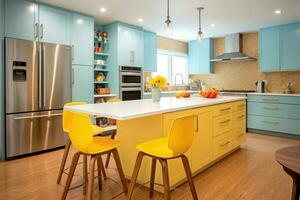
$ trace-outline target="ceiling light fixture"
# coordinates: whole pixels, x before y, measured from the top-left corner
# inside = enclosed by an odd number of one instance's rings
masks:
[[[142,23],[143,22],[143,18],[139,18],[138,21],[138,22]]]
[[[197,38],[199,42],[203,39],[203,34],[201,26],[201,11],[205,8],[202,7],[201,7],[197,8],[197,9],[199,13],[199,27],[197,35]]]
[[[215,27],[216,25],[212,23],[211,26],[211,27]]]
[[[105,13],[107,11],[106,8],[102,7],[100,8],[100,12]]]
[[[275,14],[279,15],[280,13],[281,15],[281,10],[279,9],[275,11]]]
[[[167,18],[165,22],[165,30],[167,35],[170,36],[172,35],[172,21],[170,19],[170,3],[169,1],[171,0],[167,0]]]

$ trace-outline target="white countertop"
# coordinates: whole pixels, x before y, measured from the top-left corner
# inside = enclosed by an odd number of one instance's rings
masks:
[[[129,101],[110,103],[90,104],[74,106],[66,106],[65,109],[72,111],[83,112],[88,114],[106,117],[119,120],[124,120],[138,118],[158,114],[188,109],[218,104],[247,99],[244,97],[222,96],[215,99],[209,99],[201,97],[180,98],[178,99],[174,97],[163,97],[160,102],[156,103],[153,102],[152,99],[148,99]]]
[[[262,95],[277,96],[300,96],[300,94],[292,94],[278,93],[259,93],[253,92],[255,93],[247,93],[247,95]]]
[[[184,90],[180,91],[162,91],[162,94],[173,94],[182,92],[197,93],[198,93],[198,91]],[[145,92],[142,94],[146,95],[150,95],[153,93],[149,92]]]

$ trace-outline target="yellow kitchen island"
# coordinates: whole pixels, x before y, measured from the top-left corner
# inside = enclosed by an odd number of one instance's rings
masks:
[[[121,147],[118,149],[125,175],[129,180],[132,174],[137,154],[136,145],[140,143],[168,135],[171,124],[174,119],[184,116],[194,114],[198,115],[198,131],[195,135],[194,141],[192,147],[186,154],[190,162],[191,169],[194,175],[195,175],[209,166],[239,148],[246,138],[246,106],[245,97],[220,97],[216,99],[207,99],[200,97],[193,97],[185,99],[177,99],[173,97],[162,98],[159,103],[153,103],[151,99],[122,102],[111,104],[90,104],[78,106],[66,107],[64,108],[73,111],[84,112],[93,115],[102,116],[117,119],[117,140],[121,141]],[[170,187],[172,188],[186,180],[186,176],[180,159],[168,160],[169,168]],[[144,184],[150,180],[151,166],[151,159],[146,157],[143,161],[138,179],[139,183]],[[157,165],[155,181],[157,183],[162,184],[161,166]],[[156,187],[159,192],[161,188]]]

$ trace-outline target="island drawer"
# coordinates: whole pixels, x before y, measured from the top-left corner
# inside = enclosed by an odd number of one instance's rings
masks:
[[[300,119],[300,105],[290,104],[281,104],[271,103],[253,102],[248,102],[247,106],[248,108],[248,114],[251,115],[256,115],[273,117],[286,118],[296,119]]]
[[[246,133],[245,129],[235,129],[232,133],[232,147],[235,148],[239,146],[246,141]]]
[[[223,104],[214,106],[213,117],[215,117],[228,114],[232,112],[233,112],[233,103],[227,103]]]
[[[214,138],[213,143],[214,155],[214,159],[218,158],[223,155],[232,150],[232,141],[230,133],[230,131],[219,136]]]
[[[271,103],[294,104],[300,104],[300,96],[289,96],[271,95],[254,95],[252,94],[248,96],[247,99],[248,102],[258,102]]]
[[[246,109],[246,101],[244,100],[242,101],[240,101],[233,103],[233,112],[245,111]]]
[[[239,112],[233,113],[233,129],[241,129],[245,130],[246,128],[246,111],[241,111]]]
[[[228,114],[226,115],[214,118],[213,123],[213,136],[217,136],[225,132],[232,130],[232,115],[230,114]]]
[[[300,120],[296,119],[290,119],[271,117],[252,115],[247,115],[247,127],[249,128],[261,130],[271,131],[291,134],[300,135]]]

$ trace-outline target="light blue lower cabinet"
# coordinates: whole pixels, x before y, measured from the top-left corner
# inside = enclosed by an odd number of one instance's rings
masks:
[[[92,66],[73,65],[72,70],[72,101],[82,101],[88,103],[93,103],[93,66]]]
[[[300,136],[300,120],[296,119],[291,119],[281,118],[271,117],[252,115],[247,115],[247,126],[248,128],[262,130],[276,132],[289,134],[298,135]]]
[[[267,103],[255,102],[248,102],[247,105],[248,114],[251,115],[256,115],[265,116],[282,118],[293,119],[300,119],[300,105],[286,104]]]

